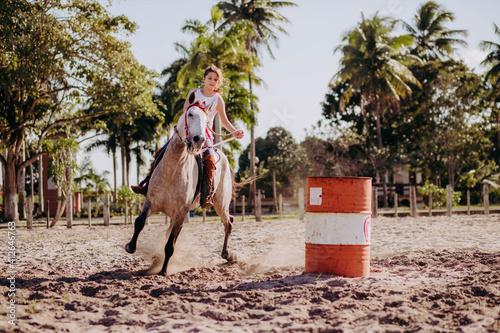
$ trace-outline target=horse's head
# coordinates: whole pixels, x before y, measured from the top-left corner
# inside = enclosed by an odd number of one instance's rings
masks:
[[[208,115],[203,106],[197,103],[195,103],[188,107],[185,113],[180,117],[176,127],[179,136],[187,145],[188,153],[195,155],[201,150],[207,138]]]

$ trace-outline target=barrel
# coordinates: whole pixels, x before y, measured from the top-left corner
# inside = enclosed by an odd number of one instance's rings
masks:
[[[347,277],[361,277],[370,275],[370,247],[371,225],[371,198],[372,178],[364,177],[307,177],[307,186],[306,220],[305,269],[306,273],[324,273]]]

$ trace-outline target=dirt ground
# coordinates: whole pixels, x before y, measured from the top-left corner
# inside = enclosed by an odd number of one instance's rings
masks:
[[[240,257],[237,264],[226,264],[220,256],[223,238],[222,223],[186,223],[182,231],[167,276],[135,276],[133,272],[150,267],[157,259],[165,243],[167,226],[163,224],[148,225],[139,238],[138,251],[131,256],[122,248],[132,235],[132,226],[56,228],[52,229],[16,230],[17,271],[15,275],[16,325],[9,324],[9,280],[7,260],[0,262],[0,319],[0,332],[311,332],[500,332],[500,215],[403,218],[376,218],[372,220],[371,276],[363,278],[346,278],[323,274],[304,274],[304,247],[306,221],[236,222],[230,242],[231,249]],[[7,244],[7,231],[2,229],[2,244]]]

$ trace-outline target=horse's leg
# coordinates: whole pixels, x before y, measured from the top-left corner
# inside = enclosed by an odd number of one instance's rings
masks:
[[[165,254],[164,262],[161,271],[157,274],[165,276],[166,275],[167,267],[169,260],[173,254],[176,242],[182,228],[184,220],[186,214],[181,218],[177,217],[175,221],[173,219],[172,221],[170,234],[166,245],[164,250]]]
[[[136,219],[134,225],[134,233],[131,240],[128,244],[125,245],[125,250],[129,253],[134,253],[136,250],[136,245],[139,234],[143,229],[145,224],[146,219],[148,218],[151,213],[151,203],[149,199],[146,199],[146,200],[141,213]]]
[[[224,260],[225,258],[228,262],[232,263],[237,261],[237,256],[232,252],[228,250],[228,246],[229,238],[231,233],[234,220],[233,216],[227,214],[228,219],[222,221],[224,224],[225,234],[223,247],[221,255]]]

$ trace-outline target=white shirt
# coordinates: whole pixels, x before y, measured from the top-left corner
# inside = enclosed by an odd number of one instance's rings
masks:
[[[201,89],[196,89],[195,94],[195,101],[199,101],[204,106],[208,113],[210,125],[210,128],[213,128],[213,120],[215,116],[217,113],[217,107],[219,94],[216,93],[215,95],[211,97],[207,97],[205,96],[201,93]]]

